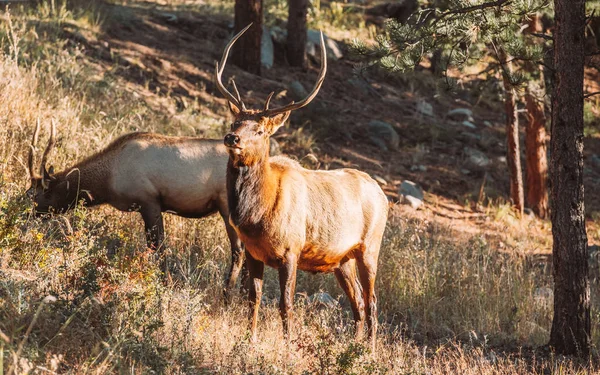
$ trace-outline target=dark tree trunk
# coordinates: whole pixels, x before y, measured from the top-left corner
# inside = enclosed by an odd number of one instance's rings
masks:
[[[590,349],[590,293],[588,269],[587,238],[585,224],[583,173],[583,88],[585,0],[555,0],[554,64],[555,72],[555,90],[552,100],[553,108],[551,134],[551,172],[552,186],[551,190],[553,249],[554,299],[554,314],[549,345],[555,348],[558,353],[588,357]]]
[[[505,93],[504,101],[506,121],[507,151],[507,162],[509,171],[510,189],[510,194],[513,204],[519,213],[522,214],[524,209],[524,196],[522,170],[520,154],[519,132],[515,89],[510,83],[510,74],[512,66],[508,57],[503,51],[499,51],[499,57],[502,63],[504,63],[503,82]]]
[[[287,29],[287,57],[288,63],[292,66],[305,67],[306,63],[306,50],[307,28],[306,22],[307,18],[308,0],[289,0],[289,9]]]
[[[243,69],[253,74],[260,75],[261,69],[261,49],[262,27],[262,12],[263,14],[262,0],[236,0],[235,5],[235,33],[239,32],[249,24],[253,23],[252,27],[238,40],[233,48],[232,57],[234,63]]]
[[[528,121],[527,121],[525,134],[526,160],[527,181],[526,185],[528,206],[541,218],[546,218],[548,213],[547,175],[548,171],[546,148],[546,132],[545,128],[546,118],[544,110],[544,105],[542,101],[542,96],[530,87],[528,87],[525,97]]]

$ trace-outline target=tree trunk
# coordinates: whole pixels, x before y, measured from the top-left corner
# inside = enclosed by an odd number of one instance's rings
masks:
[[[507,162],[509,170],[510,190],[511,199],[518,212],[522,215],[524,208],[524,196],[522,170],[520,154],[519,132],[515,90],[510,83],[510,79],[509,75],[512,69],[512,65],[509,61],[509,57],[502,51],[499,51],[499,56],[502,63],[504,63],[503,82],[505,93],[505,97],[504,101],[506,121],[507,151]]]
[[[529,85],[525,97],[528,121],[526,125],[525,140],[527,181],[526,185],[528,206],[541,218],[546,218],[548,213],[547,173],[548,169],[546,150],[546,133],[545,126],[546,118],[544,110],[543,96]]]
[[[546,119],[544,99],[545,95],[544,84],[544,72],[539,68],[537,63],[531,62],[524,62],[524,69],[530,73],[532,77],[526,89],[525,99],[527,114],[527,122],[525,132],[526,166],[526,176],[525,192],[527,204],[539,218],[545,219],[548,215],[548,166],[546,150]],[[528,23],[528,28],[523,32],[530,33],[543,33],[540,13],[530,16]],[[529,38],[529,44],[538,44],[537,39]]]
[[[262,27],[262,12],[263,14],[262,0],[236,0],[235,5],[235,33],[239,32],[249,24],[253,23],[252,27],[238,40],[233,48],[232,58],[234,63],[243,69],[253,74],[260,75],[261,69],[261,49]]]
[[[288,62],[291,66],[306,67],[306,58],[307,20],[308,0],[289,0],[289,9],[287,29],[287,58]]]
[[[560,354],[588,357],[590,349],[590,292],[588,272],[587,238],[585,224],[583,173],[583,88],[585,0],[555,0],[554,66],[555,70],[555,90],[552,100],[553,108],[551,134],[551,172],[552,186],[551,190],[553,249],[554,301],[554,314],[549,344]]]

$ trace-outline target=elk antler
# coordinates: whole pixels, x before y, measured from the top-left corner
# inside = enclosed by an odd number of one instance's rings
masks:
[[[46,167],[47,158],[54,145],[55,141],[56,128],[54,120],[52,118],[51,123],[51,134],[49,139],[48,144],[43,154],[40,167],[40,171],[42,179],[41,182],[44,189],[48,188],[49,184],[44,178],[48,175]]]
[[[251,23],[243,29],[231,39],[231,40],[225,47],[221,61],[216,63],[215,78],[217,87],[219,90],[228,100],[231,103],[241,110],[246,110],[245,106],[242,101],[236,86],[235,87],[235,82],[233,85],[238,97],[237,98],[226,89],[222,82],[222,75],[228,56],[230,50],[233,45],[252,25]]]
[[[268,109],[268,107],[272,93],[269,97],[266,104],[263,112],[265,116],[270,117],[282,113],[291,111],[302,108],[307,105],[315,98],[319,91],[324,81],[327,69],[327,63],[326,48],[322,31],[321,32],[320,36],[321,42],[321,68],[318,79],[310,94],[305,98],[297,103],[293,102],[285,106],[278,108]]]
[[[36,121],[36,125],[33,136],[30,146],[30,150],[28,158],[28,162],[30,174],[31,179],[37,178],[36,177],[34,169],[34,159],[35,147],[37,143],[40,129],[40,124],[39,117]]]

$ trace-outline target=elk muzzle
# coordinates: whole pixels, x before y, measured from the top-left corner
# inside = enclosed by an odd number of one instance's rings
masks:
[[[241,149],[240,144],[240,136],[234,133],[230,133],[225,136],[224,141],[224,145],[231,148],[236,148]]]

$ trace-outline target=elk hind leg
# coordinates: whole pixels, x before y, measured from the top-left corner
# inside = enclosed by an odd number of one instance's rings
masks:
[[[354,259],[350,259],[343,263],[342,263],[340,267],[334,271],[337,279],[340,285],[349,299],[351,306],[355,323],[356,333],[356,338],[361,339],[363,334],[364,320],[364,307],[363,292],[356,271],[356,262]]]
[[[367,252],[360,254],[357,260],[357,264],[361,283],[363,291],[363,296],[366,309],[366,314],[368,330],[368,334],[371,341],[371,348],[374,353],[375,351],[377,325],[377,300],[375,292],[375,285],[377,270],[377,259],[378,251],[369,253],[367,248]]]

